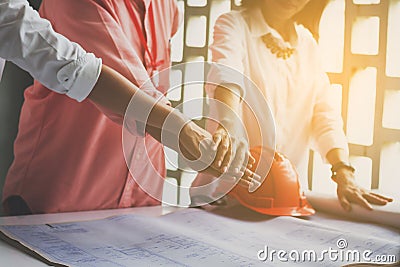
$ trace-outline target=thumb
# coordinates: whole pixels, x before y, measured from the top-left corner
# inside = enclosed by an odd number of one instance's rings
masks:
[[[204,138],[199,142],[199,146],[198,149],[200,153],[200,155],[193,160],[186,158],[183,159],[188,166],[194,170],[199,172],[203,171],[209,167],[210,167],[212,163],[213,163],[216,156],[216,152],[213,148],[213,142],[211,138]]]

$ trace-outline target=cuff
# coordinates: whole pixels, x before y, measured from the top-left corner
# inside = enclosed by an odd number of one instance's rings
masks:
[[[333,149],[337,149],[337,148],[345,150],[348,155],[349,153],[348,142],[346,137],[345,136],[341,134],[342,135],[333,136],[328,134],[326,135],[320,136],[317,142],[317,147],[320,154],[321,155],[324,162],[327,162],[326,156],[329,151]]]
[[[66,95],[80,102],[87,98],[90,93],[95,85],[97,81],[101,71],[102,62],[100,58],[96,58],[93,53],[88,53],[83,56],[63,67],[57,74],[57,78],[60,83],[67,89]]]
[[[208,74],[207,82],[205,87],[207,92],[210,97],[213,97],[216,87],[220,85],[227,85],[232,84],[239,88],[240,92],[239,91],[240,95],[243,99],[245,96],[245,84],[244,75],[238,71],[234,69],[224,65],[218,64],[212,64],[211,68]]]

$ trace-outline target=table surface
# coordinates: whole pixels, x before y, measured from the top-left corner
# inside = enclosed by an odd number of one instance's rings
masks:
[[[73,221],[82,221],[99,219],[117,215],[128,214],[138,214],[146,216],[155,217],[163,215],[182,209],[180,208],[165,206],[156,206],[152,207],[145,207],[109,210],[90,211],[66,213],[48,214],[30,215],[24,216],[0,217],[0,225],[23,225],[32,224],[55,223],[59,223]],[[27,266],[31,267],[42,266],[48,266],[48,265],[23,252],[0,239],[0,267],[13,266]]]
[[[111,216],[126,214],[138,214],[146,216],[155,217],[163,215],[183,209],[183,208],[164,206],[155,206],[153,207],[146,207],[122,209],[76,212],[66,213],[33,215],[9,217],[0,217],[0,225],[16,225],[33,224],[56,223],[92,220],[104,218]],[[316,213],[318,214],[306,219],[316,224],[314,225],[335,225],[335,224],[348,221],[348,225],[366,234],[370,233],[370,230],[378,228],[391,233],[392,238],[400,239],[399,231],[390,227],[367,223],[359,224],[349,219],[345,219],[341,216],[335,216],[323,213]],[[5,266],[49,266],[44,263],[21,251],[5,242],[0,239],[0,267]]]

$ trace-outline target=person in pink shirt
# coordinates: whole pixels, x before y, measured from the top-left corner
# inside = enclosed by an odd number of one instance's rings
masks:
[[[152,182],[152,197],[142,190],[136,182],[137,177],[143,180],[166,176],[165,162],[162,145],[149,134],[133,136],[131,171],[136,177],[132,177],[125,161],[121,139],[121,116],[113,116],[113,112],[95,104],[102,101],[94,97],[80,103],[50,90],[35,80],[34,85],[25,90],[25,102],[22,108],[18,135],[14,147],[15,158],[6,178],[3,196],[3,204],[7,213],[12,214],[61,212],[157,205],[161,196],[163,183],[159,179]],[[43,0],[40,12],[41,16],[50,20],[55,30],[71,40],[79,43],[85,50],[90,51],[103,60],[104,64],[117,71],[148,94],[166,104],[168,103],[164,96],[168,87],[168,75],[161,76],[159,81],[145,83],[154,73],[170,67],[170,39],[175,33],[181,20],[176,1],[172,0],[101,0],[59,1]],[[156,137],[159,129],[146,124],[146,131]]]

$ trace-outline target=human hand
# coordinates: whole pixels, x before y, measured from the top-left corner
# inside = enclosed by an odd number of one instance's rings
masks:
[[[187,165],[198,172],[204,172],[223,179],[227,181],[236,183],[239,178],[238,184],[250,188],[257,188],[259,184],[258,176],[250,170],[250,167],[242,167],[242,163],[236,164],[241,167],[236,173],[232,167],[222,172],[221,167],[216,167],[217,165],[218,156],[227,151],[220,151],[225,149],[224,146],[220,146],[213,142],[213,138],[210,133],[206,131],[192,122],[188,122],[182,129],[179,136],[179,150],[186,159]],[[252,164],[256,161],[253,159]]]
[[[334,180],[337,184],[337,195],[340,203],[343,208],[347,211],[351,211],[351,203],[357,204],[369,210],[373,210],[371,204],[381,205],[385,205],[390,202],[394,199],[374,193],[359,186],[355,181],[354,172],[346,168],[342,168],[336,172],[336,177],[335,175]]]
[[[255,162],[255,159],[251,155],[249,151],[249,146],[247,141],[245,137],[240,132],[234,124],[234,122],[224,121],[223,125],[220,124],[216,130],[213,135],[214,144],[214,148],[217,152],[215,160],[214,168],[219,169],[223,173],[230,171],[230,172],[234,173],[239,174],[246,169],[250,169]]]

